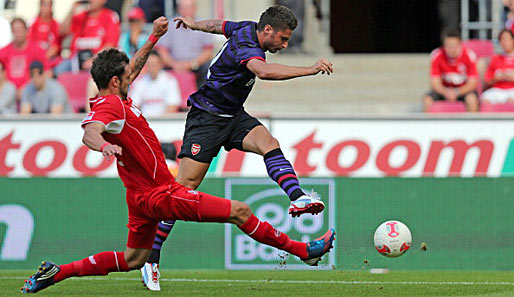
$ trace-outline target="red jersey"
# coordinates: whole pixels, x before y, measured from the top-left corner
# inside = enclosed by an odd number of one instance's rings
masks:
[[[18,49],[11,43],[0,50],[0,61],[2,61],[5,66],[6,74],[7,78],[18,88],[20,88],[30,80],[30,74],[29,69],[30,63],[36,60],[42,62],[46,70],[48,67],[44,50],[36,43],[29,40],[24,49]]]
[[[454,59],[450,59],[445,53],[442,47],[435,50],[431,53],[431,78],[440,77],[444,86],[449,87],[459,87],[463,85],[471,78],[478,79],[478,74],[476,66],[476,54],[470,50],[463,47],[460,56]]]
[[[118,15],[113,11],[104,7],[96,17],[89,16],[89,11],[85,11],[73,16],[71,26],[71,31],[74,36],[70,47],[72,54],[76,54],[79,50],[91,50],[95,54],[103,48],[106,44],[110,44],[114,47],[118,46],[118,41],[120,34],[120,23]]]
[[[60,49],[60,43],[59,26],[58,22],[53,19],[49,22],[45,22],[38,16],[30,28],[28,38],[29,39],[38,43],[41,48],[48,50],[52,46],[56,46]]]
[[[514,56],[510,55],[495,55],[489,65],[485,74],[485,81],[488,82],[494,77],[496,73],[503,73],[510,74],[514,73]],[[498,81],[494,83],[493,87],[497,88],[508,89],[514,88],[514,82],[510,81]]]
[[[132,102],[130,98],[124,100],[120,97],[116,95],[108,95],[110,96],[91,98],[90,102],[91,111],[82,122],[82,127],[89,123],[95,122],[99,122],[105,125],[106,129],[102,135],[105,140],[122,148],[122,155],[117,157],[117,166],[119,175],[123,182],[126,188],[139,192],[144,192],[166,183],[171,184],[175,183],[173,177],[169,171],[159,142],[155,134],[139,110]]]

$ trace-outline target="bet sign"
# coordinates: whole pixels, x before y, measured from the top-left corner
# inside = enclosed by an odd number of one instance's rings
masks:
[[[324,211],[317,215],[305,214],[299,217],[293,218],[287,213],[290,202],[287,196],[277,184],[268,178],[261,179],[226,179],[225,184],[225,196],[229,199],[242,201],[248,204],[253,213],[262,221],[266,221],[283,233],[287,234],[291,239],[305,242],[313,240],[321,236],[330,228],[335,226],[335,182],[331,179],[323,179],[307,178],[299,180],[304,192],[310,192],[312,189],[319,194],[326,207]],[[252,270],[265,269],[288,269],[297,270],[314,268],[305,264],[297,257],[272,247],[257,242],[245,234],[234,225],[225,224],[225,269],[248,269]],[[334,248],[320,263],[315,269],[331,269],[336,262],[336,241]]]

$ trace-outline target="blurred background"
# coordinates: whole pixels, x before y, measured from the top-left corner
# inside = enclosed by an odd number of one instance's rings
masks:
[[[65,263],[100,250],[123,249],[126,238],[126,211],[123,188],[114,165],[82,145],[80,122],[88,110],[87,99],[98,93],[88,73],[93,56],[103,48],[118,47],[131,55],[145,42],[151,32],[151,22],[158,17],[191,16],[199,19],[258,20],[262,11],[277,3],[292,8],[300,22],[286,50],[266,56],[268,61],[296,66],[310,66],[323,56],[334,64],[334,74],[275,82],[258,80],[244,106],[268,127],[299,174],[305,191],[316,190],[328,206],[322,216],[305,216],[294,222],[287,214],[287,203],[277,186],[269,181],[261,157],[237,151],[222,151],[214,160],[200,191],[249,202],[256,214],[298,239],[309,240],[322,234],[330,225],[339,233],[336,251],[324,260],[322,268],[351,269],[386,268],[404,270],[512,270],[514,241],[514,129],[514,1],[506,0],[336,0],[138,0],[0,0],[0,269],[28,269],[43,258]],[[181,144],[188,96],[203,84],[209,63],[225,41],[225,37],[176,31],[171,23],[169,31],[159,42],[140,77],[130,88],[130,94],[160,138],[171,172],[177,172],[177,152]],[[281,259],[276,250],[260,246],[231,226],[178,223],[164,249],[161,268],[276,269]],[[382,258],[373,248],[373,232],[384,220],[401,220],[410,227],[414,238],[412,251],[396,260]],[[306,268],[291,257],[289,269]],[[423,241],[429,246],[425,253],[418,248]]]

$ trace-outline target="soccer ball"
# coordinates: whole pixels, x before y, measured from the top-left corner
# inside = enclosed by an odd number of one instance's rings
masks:
[[[379,226],[375,232],[374,237],[374,243],[376,248],[378,252],[384,256],[392,258],[401,256],[403,254],[410,248],[412,240],[411,232],[406,225],[399,221],[391,220],[383,223]]]

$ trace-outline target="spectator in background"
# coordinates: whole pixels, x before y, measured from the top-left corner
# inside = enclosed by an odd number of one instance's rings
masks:
[[[431,78],[430,80],[431,90],[424,98],[424,108],[427,112],[434,101],[447,101],[452,102],[461,101],[465,103],[468,111],[473,112],[478,111],[478,101],[477,88],[478,74],[476,66],[476,55],[470,50],[463,47],[461,41],[460,32],[451,29],[443,32],[442,40],[443,46],[434,50],[431,54]]]
[[[191,71],[195,72],[197,79],[197,86],[201,86],[205,82],[208,68],[213,52],[213,38],[211,34],[199,31],[189,30],[181,27],[175,30],[170,30],[158,41],[157,48],[166,66],[176,71]],[[196,12],[196,0],[180,0],[178,4],[178,13],[183,17],[190,17],[195,18]]]
[[[43,113],[60,114],[64,112],[71,112],[66,91],[61,84],[54,79],[43,75],[43,66],[41,62],[37,61],[33,61],[30,65],[30,70],[31,82],[24,88],[22,93],[20,114]]]
[[[16,113],[16,87],[10,82],[6,78],[4,66],[0,61],[0,114]]]
[[[13,36],[13,42],[0,50],[0,62],[2,62],[5,68],[7,78],[15,85],[19,92],[24,85],[30,80],[29,67],[30,63],[35,60],[42,61],[46,69],[47,65],[46,64],[45,51],[38,44],[27,39],[27,35],[28,29],[25,21],[20,18],[14,18],[11,22],[11,28]]]
[[[485,74],[485,79],[486,85],[491,87],[482,94],[482,102],[491,104],[514,103],[514,35],[512,31],[508,29],[503,29],[499,35],[499,41],[504,53],[494,56]]]
[[[38,15],[34,22],[29,29],[28,39],[37,43],[46,51],[46,59],[49,61],[50,67],[57,65],[60,61],[59,57],[60,53],[60,41],[59,24],[53,17],[52,8],[53,0],[40,0],[40,10]]]
[[[93,56],[104,48],[117,47],[120,34],[120,23],[118,15],[115,12],[104,7],[106,0],[89,0],[89,7],[87,10],[77,13],[81,5],[80,1],[73,4],[71,11],[61,26],[61,35],[73,34],[70,48],[71,52],[71,59],[63,60],[54,70],[55,74],[58,75],[63,72],[85,70],[91,69]]]
[[[504,3],[504,8],[506,9],[505,18],[505,29],[511,30],[512,31],[513,30],[514,22],[514,1],[512,0],[505,0]]]
[[[135,81],[130,95],[135,105],[139,107],[144,115],[148,117],[154,117],[176,112],[181,102],[181,98],[178,84],[174,77],[163,70],[163,64],[160,56],[156,51],[152,51],[149,56],[145,67],[147,72],[139,79]]]
[[[141,8],[137,7],[133,7],[128,11],[127,16],[129,24],[129,30],[122,33],[120,37],[119,46],[120,49],[127,53],[127,57],[131,58],[134,53],[140,48],[144,45],[148,38],[148,34],[142,31],[145,24],[145,16],[144,12]]]

